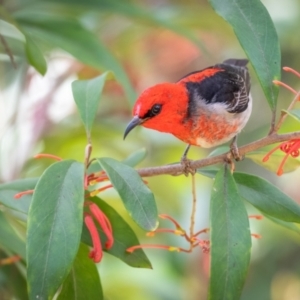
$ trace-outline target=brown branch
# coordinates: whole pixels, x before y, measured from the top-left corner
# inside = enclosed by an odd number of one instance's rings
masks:
[[[290,133],[280,134],[274,133],[254,142],[250,143],[239,148],[239,154],[242,156],[246,155],[247,153],[269,145],[276,143],[282,142],[293,139],[300,139],[300,131]],[[174,164],[154,167],[142,168],[136,171],[143,177],[147,177],[161,175],[171,175],[175,176],[179,175],[184,174],[184,168],[182,164],[178,163]],[[227,153],[212,157],[205,158],[200,160],[191,161],[190,167],[195,169],[204,167],[224,162],[228,157],[232,153],[228,152]]]

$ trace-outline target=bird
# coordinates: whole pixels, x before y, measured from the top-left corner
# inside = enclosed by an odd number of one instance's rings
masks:
[[[136,101],[132,110],[133,117],[127,126],[124,133],[124,140],[132,129],[139,125],[151,129],[166,133],[170,133],[188,145],[181,159],[185,159],[188,151],[191,145],[209,148],[221,145],[231,140],[231,152],[236,160],[240,160],[237,145],[237,136],[245,126],[249,119],[252,109],[252,98],[250,94],[250,78],[247,66],[249,61],[246,59],[228,59],[220,63],[188,74],[174,83],[165,82],[157,84],[144,90]]]

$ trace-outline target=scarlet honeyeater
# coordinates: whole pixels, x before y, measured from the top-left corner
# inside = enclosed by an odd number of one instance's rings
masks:
[[[221,63],[187,75],[175,83],[161,83],[146,89],[137,100],[133,109],[133,118],[125,130],[124,139],[132,129],[138,125],[164,132],[172,134],[189,145],[193,145],[200,146],[204,148],[210,148],[227,142],[236,136],[245,126],[250,116],[252,108],[252,100],[250,94],[250,77],[246,66],[249,61],[245,59],[229,59]]]

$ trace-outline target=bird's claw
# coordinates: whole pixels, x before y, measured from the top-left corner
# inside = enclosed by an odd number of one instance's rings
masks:
[[[235,137],[232,142],[230,146],[231,157],[236,161],[240,161],[244,159],[244,156],[240,155],[239,151],[236,140],[237,141],[236,137]]]
[[[226,163],[230,165],[230,170],[232,175],[235,170],[235,165],[232,158],[233,158],[233,156],[232,152],[229,152],[226,157],[225,160]]]
[[[191,162],[193,161],[189,160],[185,155],[181,158],[181,163],[183,171],[183,173],[186,177],[187,176],[190,174],[192,174],[192,175],[196,173],[196,169],[191,166]]]

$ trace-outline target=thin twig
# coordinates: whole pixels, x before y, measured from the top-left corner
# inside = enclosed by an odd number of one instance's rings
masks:
[[[285,111],[281,111],[281,115],[274,129],[274,132],[276,132],[278,131],[285,120],[288,114]],[[292,110],[296,104],[299,100],[300,96],[300,89],[292,101],[287,109],[287,111]]]
[[[14,68],[17,69],[17,66],[15,61],[14,58],[13,54],[7,42],[6,41],[6,40],[2,34],[0,34],[0,41],[2,44],[4,48],[5,53],[9,56],[11,62]]]
[[[190,221],[190,237],[193,237],[194,235],[195,216],[196,210],[196,204],[197,202],[196,191],[195,174],[192,174],[192,208],[191,216]],[[191,246],[192,248],[192,243]]]
[[[250,152],[269,145],[276,143],[287,141],[293,139],[300,139],[300,131],[296,131],[291,133],[281,134],[274,133],[254,142],[250,143],[239,148],[239,155],[243,156]],[[179,163],[175,164],[153,167],[137,169],[137,171],[141,177],[147,177],[161,175],[171,175],[175,176],[180,175],[184,173],[184,167]],[[190,161],[190,167],[196,169],[219,163],[224,162],[228,156],[228,152],[217,156],[205,158],[200,160]]]

